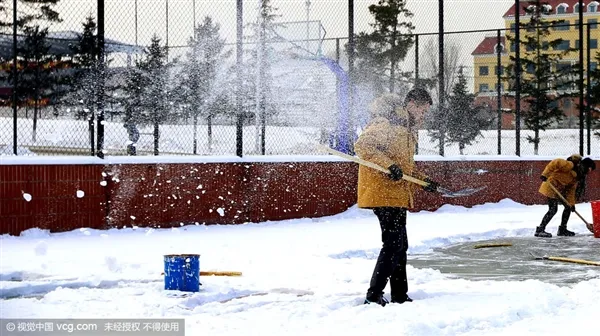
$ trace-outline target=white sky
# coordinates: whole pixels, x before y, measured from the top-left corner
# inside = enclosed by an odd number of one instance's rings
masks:
[[[154,32],[164,40],[166,33],[166,1],[169,5],[169,45],[185,45],[192,31],[194,18],[193,13],[194,0],[138,0],[138,32],[137,36],[139,44],[148,44]],[[493,1],[479,0],[445,0],[444,4],[445,18],[445,30],[449,31],[503,28],[502,16],[514,2],[510,0]],[[135,43],[135,0],[106,0],[106,36],[127,43]],[[326,32],[326,37],[348,37],[347,14],[347,1],[337,0],[312,0],[310,7],[310,20],[321,20]],[[231,42],[235,42],[236,26],[236,0],[218,0],[208,1],[196,0],[196,21],[201,21],[204,16],[208,15],[221,25],[221,33]],[[54,30],[79,30],[86,15],[96,13],[96,0],[62,0],[58,8],[64,19],[63,23],[56,26]],[[438,0],[408,0],[407,6],[414,14],[412,20],[418,33],[438,31]],[[306,0],[273,0],[272,3],[280,16],[279,21],[306,21]],[[355,0],[355,33],[368,29],[371,18],[367,8],[376,1]],[[458,41],[465,46],[465,57],[469,56],[472,50],[485,34],[456,35],[448,38]],[[256,7],[259,1],[244,1],[245,23],[251,22],[256,16]]]
[[[167,1],[169,5],[169,40],[172,45],[184,44],[193,24],[193,0],[136,0],[138,4],[138,38],[141,43],[148,40],[154,32],[164,38],[166,22],[165,10]],[[503,26],[502,16],[514,2],[510,0],[493,1],[479,0],[445,0],[444,4],[445,8],[445,27],[446,31],[481,29],[495,29]],[[107,36],[117,38],[126,42],[135,42],[135,0],[106,0],[106,28]],[[347,1],[335,0],[312,0],[310,7],[310,20],[321,20],[330,37],[347,37]],[[196,17],[198,21],[204,16],[209,15],[222,24],[223,32],[235,37],[236,0],[218,0],[208,1],[196,0]],[[407,6],[415,15],[412,22],[416,25],[416,32],[438,32],[438,0],[408,0]],[[78,28],[80,23],[87,14],[96,12],[96,0],[62,0],[57,8],[65,20],[59,29],[69,29]],[[283,21],[299,21],[306,19],[306,9],[305,0],[273,0],[272,3]],[[355,0],[355,32],[367,29],[370,18],[367,7],[376,1]],[[248,22],[255,17],[255,11],[258,1],[244,1],[245,18]]]

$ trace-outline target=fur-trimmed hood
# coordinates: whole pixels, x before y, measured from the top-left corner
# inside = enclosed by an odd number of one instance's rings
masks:
[[[410,115],[405,108],[402,99],[396,94],[387,93],[380,96],[373,100],[369,106],[368,109],[372,119],[376,122],[382,120],[375,120],[378,119],[387,119],[391,124],[404,126],[410,128],[410,125],[415,123],[411,119]]]

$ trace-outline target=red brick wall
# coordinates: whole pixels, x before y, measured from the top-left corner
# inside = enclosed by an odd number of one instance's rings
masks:
[[[332,215],[343,211],[355,204],[356,194],[357,164],[347,162],[240,162],[236,163],[112,164],[0,165],[0,234],[7,233],[17,235],[24,230],[35,227],[55,231],[66,231],[82,227],[102,228],[131,226],[169,226],[194,223],[219,224],[252,222]],[[485,190],[475,195],[461,198],[444,198],[432,193],[417,193],[415,210],[434,210],[445,203],[468,206],[509,198],[524,204],[541,204],[545,199],[537,192],[540,183],[539,175],[548,161],[423,161],[418,163],[421,169],[449,189],[456,190],[468,187],[487,186]],[[600,200],[600,177],[589,177],[586,200]],[[23,193],[31,194],[32,200],[28,203],[23,197]],[[77,189],[86,192],[83,198],[76,197]]]
[[[103,167],[99,165],[0,165],[0,233],[18,234],[23,230],[36,227],[58,231],[71,230],[78,227],[104,228],[104,221],[106,194],[104,189],[100,184],[100,179]],[[77,193],[78,189],[84,191],[84,197],[78,198]],[[31,195],[29,203],[24,197],[25,193]]]

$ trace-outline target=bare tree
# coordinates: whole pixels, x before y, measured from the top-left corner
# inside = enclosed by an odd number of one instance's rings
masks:
[[[439,85],[436,85],[439,72],[439,51],[437,39],[431,38],[425,44],[423,48],[423,57],[422,78],[429,79],[428,83],[431,83],[433,96],[435,94],[434,100],[439,100]],[[461,68],[460,59],[460,55],[462,51],[462,46],[457,43],[449,41],[445,41],[444,46],[444,92],[449,93],[457,82],[459,70]]]
[[[431,91],[433,101],[440,102],[440,95],[438,82],[439,68],[439,49],[437,40],[432,38],[424,44],[423,59],[424,68],[420,77],[420,85],[428,87]],[[433,108],[426,121],[426,126],[432,142],[438,142],[437,146],[441,153],[448,136],[449,127],[451,122],[451,115],[452,111],[446,105],[437,108]],[[444,44],[444,81],[443,86],[446,97],[443,101],[448,102],[448,96],[451,92],[458,79],[458,75],[462,66],[459,61],[459,57],[461,53],[461,46],[456,43],[450,42]]]

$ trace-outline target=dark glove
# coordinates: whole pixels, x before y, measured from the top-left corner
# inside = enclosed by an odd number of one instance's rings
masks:
[[[540,179],[545,182],[546,180],[547,182],[547,177],[542,175],[541,174]]]
[[[571,212],[575,212],[576,210],[575,205],[574,205],[570,207]]]
[[[403,173],[400,167],[395,164],[392,164],[388,169],[390,172],[389,176],[391,180],[397,181],[401,180],[403,176]]]
[[[425,180],[424,181],[428,183],[428,185],[423,187],[424,190],[430,192],[436,192],[438,187],[439,187],[439,183],[438,183],[434,181],[429,178],[425,178]]]

